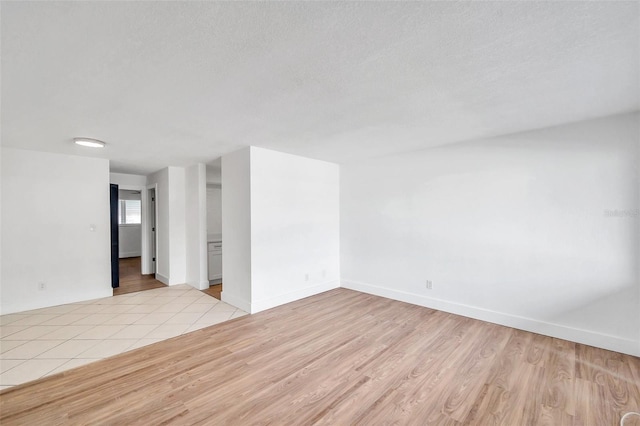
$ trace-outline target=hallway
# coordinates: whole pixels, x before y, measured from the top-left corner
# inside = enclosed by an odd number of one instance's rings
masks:
[[[114,296],[158,288],[166,287],[166,285],[154,278],[154,274],[144,275],[141,274],[141,257],[133,257],[131,258],[123,258],[119,260],[120,287],[113,289],[113,294]]]

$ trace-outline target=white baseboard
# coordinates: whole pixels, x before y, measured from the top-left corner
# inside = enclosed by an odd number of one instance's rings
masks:
[[[55,306],[75,303],[104,298],[113,296],[113,289],[109,286],[96,291],[83,292],[82,294],[72,292],[64,293],[49,297],[45,300],[40,300],[32,299],[18,305],[8,305],[0,306],[0,315],[10,314]]]
[[[198,290],[204,290],[208,288],[210,286],[209,285],[208,281],[199,281],[197,282],[187,282],[186,284]]]
[[[640,357],[640,342],[615,336],[595,332],[513,315],[448,301],[374,285],[350,280],[341,280],[341,287],[425,307],[523,330],[584,344]]]
[[[251,303],[245,300],[235,296],[233,296],[223,290],[221,293],[221,299],[222,301],[242,310],[246,312],[251,313]]]
[[[291,302],[340,287],[340,284],[338,280],[331,280],[323,283],[284,294],[278,295],[270,298],[257,301],[251,303],[251,314],[255,313]]]
[[[170,285],[170,281],[169,278],[163,275],[156,272],[155,275],[155,279],[165,284],[166,285]]]

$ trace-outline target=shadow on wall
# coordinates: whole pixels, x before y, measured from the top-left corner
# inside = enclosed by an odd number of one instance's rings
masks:
[[[638,164],[640,115],[634,113],[503,137],[462,143],[343,165],[341,171],[341,263],[343,280],[390,291],[408,300],[442,302],[457,309],[490,315],[506,314],[510,321],[535,323],[542,328],[554,324],[568,332],[591,333],[592,337],[609,336],[637,343],[640,335],[639,258],[640,217],[636,214],[639,202]],[[425,290],[425,279],[433,282],[433,290]]]
[[[552,323],[563,324],[580,329],[586,329],[610,335],[627,340],[635,340],[639,325],[627,320],[639,315],[640,301],[640,292],[637,283],[620,287],[617,291],[609,290],[604,293],[593,290],[575,298],[575,303],[572,307],[565,305],[562,311],[550,312],[547,320]],[[615,324],[613,330],[610,326],[605,330],[599,330],[599,325],[604,322]],[[603,318],[603,315],[609,315],[611,318]]]

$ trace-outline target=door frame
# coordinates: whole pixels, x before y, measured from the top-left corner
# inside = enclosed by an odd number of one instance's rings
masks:
[[[146,185],[142,192],[144,193],[143,202],[143,215],[144,221],[142,231],[142,244],[143,250],[142,266],[143,274],[157,274],[159,269],[158,246],[159,242],[158,235],[158,184]],[[153,188],[155,196],[155,208],[153,209],[154,215],[153,220],[151,220],[151,201],[149,193]],[[153,242],[155,242],[155,268],[152,253]],[[151,228],[155,223],[155,241],[152,240],[154,233]]]

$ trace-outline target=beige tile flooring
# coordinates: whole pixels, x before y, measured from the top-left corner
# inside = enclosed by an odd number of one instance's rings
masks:
[[[245,312],[218,300],[187,285],[179,285],[99,299],[0,316],[0,389],[6,388],[60,372],[111,356],[245,315]]]

